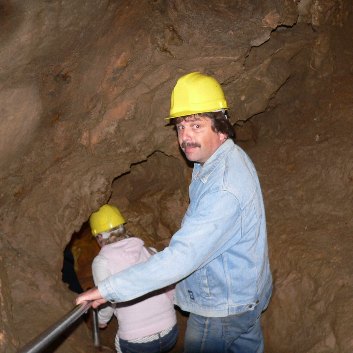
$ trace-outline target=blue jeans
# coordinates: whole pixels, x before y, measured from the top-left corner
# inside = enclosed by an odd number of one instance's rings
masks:
[[[119,339],[120,348],[123,353],[159,353],[168,352],[175,344],[177,340],[178,336],[178,328],[176,324],[171,331],[166,335],[156,340],[150,342],[142,343],[132,343],[125,340]]]
[[[204,317],[190,313],[185,334],[184,349],[184,353],[263,353],[264,349],[264,345],[262,331],[260,323],[260,318],[262,311],[266,309],[269,299],[269,295],[266,295],[254,309],[240,314],[223,317]]]

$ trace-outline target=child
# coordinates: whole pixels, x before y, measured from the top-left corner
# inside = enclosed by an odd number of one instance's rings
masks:
[[[119,304],[106,303],[100,309],[98,313],[99,328],[105,328],[114,314],[118,320],[118,330],[115,340],[116,349],[118,353],[132,352],[151,353],[167,352],[175,345],[178,334],[175,311],[172,299],[174,291],[173,289],[165,289],[131,301]],[[144,247],[144,242],[140,239],[128,234],[124,226],[125,221],[119,210],[114,206],[106,204],[90,216],[90,225],[92,233],[95,237],[101,249],[92,264],[93,279],[96,285],[102,280],[135,264],[146,261],[156,250]]]

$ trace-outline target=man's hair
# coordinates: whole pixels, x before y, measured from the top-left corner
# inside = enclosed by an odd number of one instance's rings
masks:
[[[209,112],[190,115],[171,119],[170,123],[174,125],[174,126],[187,119],[192,117],[195,118],[202,117],[206,117],[210,119],[212,123],[211,129],[215,132],[219,132],[224,134],[235,142],[236,134],[233,126],[230,121],[228,116],[227,111],[220,111],[216,112]]]

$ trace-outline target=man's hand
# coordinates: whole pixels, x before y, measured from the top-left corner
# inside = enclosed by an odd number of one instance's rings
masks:
[[[76,305],[78,305],[86,301],[93,301],[92,303],[92,307],[95,308],[96,308],[102,304],[107,302],[101,295],[97,287],[93,287],[95,288],[90,289],[79,295],[76,299]]]

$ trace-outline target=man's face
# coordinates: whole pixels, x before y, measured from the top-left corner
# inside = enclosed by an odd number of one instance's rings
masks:
[[[227,137],[225,134],[213,131],[211,119],[207,117],[197,116],[190,116],[176,125],[179,144],[188,160],[202,164],[206,162],[226,139]]]

